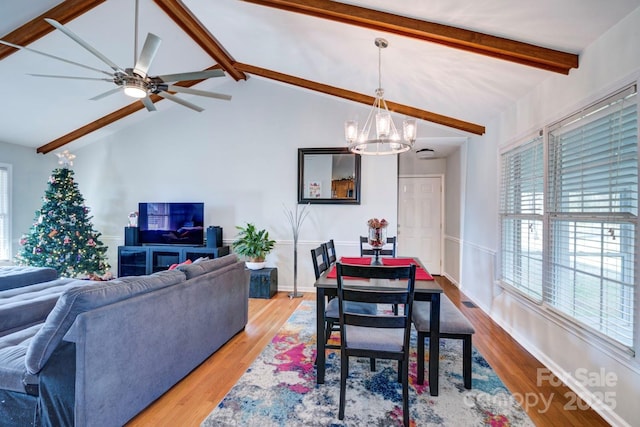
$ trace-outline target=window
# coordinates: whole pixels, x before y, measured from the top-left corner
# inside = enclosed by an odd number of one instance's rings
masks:
[[[557,310],[630,347],[633,345],[633,327],[635,238],[638,215],[638,168],[637,93],[634,86],[550,127],[549,131],[548,180],[548,204],[549,226],[548,252],[550,257],[546,301]]]
[[[9,260],[11,256],[10,251],[10,171],[10,165],[0,164],[0,261]]]
[[[501,281],[566,317],[630,348],[634,348],[634,303],[635,293],[636,237],[638,218],[638,132],[637,89],[634,85],[548,127],[545,153],[542,137],[536,138],[502,154],[500,215],[501,237]]]
[[[543,150],[542,135],[502,155],[500,218],[502,253],[501,271],[503,281],[536,300],[542,301],[543,234],[543,196],[544,192],[543,169]]]

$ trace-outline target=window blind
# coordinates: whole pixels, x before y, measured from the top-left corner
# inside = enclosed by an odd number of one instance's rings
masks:
[[[500,224],[501,234],[501,280],[538,301],[542,301],[543,271],[543,193],[544,187],[543,148],[542,137],[540,136],[503,154],[501,158]]]
[[[629,347],[633,346],[635,275],[635,242],[638,208],[638,170],[637,91],[634,85],[549,128],[548,159],[547,213],[549,218],[549,235],[546,246],[549,256],[549,262],[544,301],[562,313]]]
[[[8,166],[0,165],[0,260],[10,260],[10,229],[9,222],[10,224],[9,187],[9,170]]]

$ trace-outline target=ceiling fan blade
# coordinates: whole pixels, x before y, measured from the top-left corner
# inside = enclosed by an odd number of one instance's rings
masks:
[[[157,76],[159,78],[164,82],[173,82],[182,81],[197,80],[206,79],[214,77],[220,77],[225,75],[224,71],[219,69],[215,69],[213,70],[209,70],[197,72],[191,72],[172,74]]]
[[[161,91],[156,94],[164,98],[172,101],[192,109],[198,112],[200,112],[204,111],[204,109],[194,104],[184,100],[169,93],[162,91]]]
[[[79,63],[63,58],[56,56],[40,51],[31,48],[18,45],[14,44],[1,40],[0,39],[0,44],[2,44],[18,49],[29,51],[35,53],[54,59],[67,63],[95,71],[111,76],[113,73]]]
[[[183,93],[196,95],[219,99],[227,100],[231,100],[232,97],[229,95],[212,92],[194,89],[186,87],[179,86],[173,85],[167,85],[168,90],[173,91],[179,93]]]
[[[101,99],[118,92],[119,91],[121,91],[121,87],[117,87],[108,91],[98,95],[91,98],[89,99],[92,100],[97,100]]]
[[[115,71],[120,71],[124,72],[124,70],[97,50],[90,45],[77,35],[68,29],[58,22],[54,20],[49,18],[45,18],[45,21],[61,31],[77,43],[79,44],[95,56],[108,65]]]
[[[27,75],[29,75],[37,77],[58,78],[67,79],[88,80],[101,81],[105,81],[113,83],[113,79],[101,78],[96,78],[77,76],[52,75],[44,74],[39,74],[27,73]]]
[[[144,44],[139,58],[138,58],[133,71],[137,74],[143,77],[146,77],[151,63],[153,60],[161,43],[161,39],[157,36],[149,32]]]
[[[151,100],[149,96],[146,97],[141,99],[141,100],[149,112],[150,111],[156,111],[156,108],[154,104]]]

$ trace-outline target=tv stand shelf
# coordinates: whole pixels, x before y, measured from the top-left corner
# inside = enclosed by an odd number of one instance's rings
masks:
[[[118,277],[144,275],[168,269],[173,264],[181,263],[188,260],[194,261],[201,257],[207,257],[211,259],[217,258],[229,254],[230,250],[229,246],[214,247],[198,246],[181,246],[160,245],[156,246],[118,246]]]

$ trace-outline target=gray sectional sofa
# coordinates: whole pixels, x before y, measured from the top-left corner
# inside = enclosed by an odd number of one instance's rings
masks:
[[[184,377],[246,326],[248,315],[249,273],[234,254],[145,276],[125,277],[106,282],[62,279],[24,286],[21,290],[0,291],[0,417],[3,425],[119,426],[124,424]]]

